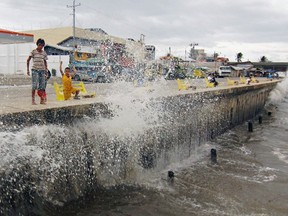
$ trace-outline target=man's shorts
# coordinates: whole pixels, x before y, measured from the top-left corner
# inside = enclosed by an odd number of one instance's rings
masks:
[[[46,87],[45,80],[45,70],[36,70],[32,69],[32,89],[35,90],[39,89],[40,90],[45,90],[45,85]]]

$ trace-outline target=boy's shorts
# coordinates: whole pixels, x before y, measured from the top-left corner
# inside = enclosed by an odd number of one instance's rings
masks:
[[[35,90],[39,89],[41,90],[45,90],[45,85],[46,87],[45,80],[45,70],[36,70],[32,69],[32,89]]]

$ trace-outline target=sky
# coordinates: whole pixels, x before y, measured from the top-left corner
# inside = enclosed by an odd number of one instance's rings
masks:
[[[76,13],[76,27],[85,28],[101,28],[109,34],[114,36],[139,40],[141,34],[145,35],[145,44],[156,46],[156,57],[166,55],[170,49],[172,55],[188,59],[188,53],[191,48],[190,44],[198,44],[195,49],[204,49],[208,55],[213,55],[214,52],[235,62],[237,53],[241,52],[243,56],[242,61],[259,61],[263,55],[271,61],[288,61],[288,0],[243,0],[239,1],[225,0],[127,0],[75,0],[75,5],[82,4],[75,8]],[[73,26],[72,8],[66,5],[73,5],[73,0],[51,0],[47,1],[39,0],[0,0],[0,28],[17,31]]]

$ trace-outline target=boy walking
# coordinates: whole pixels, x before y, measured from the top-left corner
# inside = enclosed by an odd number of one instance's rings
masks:
[[[72,77],[74,77],[77,72],[75,68],[75,66],[73,66],[73,71],[72,75],[70,72],[70,68],[68,67],[65,68],[65,73],[63,72],[62,67],[62,60],[60,63],[60,70],[62,77],[63,91],[64,95],[64,99],[67,100],[71,98],[71,94],[75,94],[74,99],[80,99],[79,95],[78,97],[80,90],[78,89],[73,87],[72,84]]]
[[[41,97],[41,96],[44,97],[44,101],[47,102],[47,98],[46,89],[48,80],[51,78],[51,73],[48,69],[45,73],[45,86],[43,90],[43,92],[39,92],[38,90],[38,96]]]
[[[35,99],[35,95],[37,89],[38,90],[38,94],[40,98],[40,104],[46,104],[44,95],[45,93],[45,73],[48,69],[47,66],[47,62],[48,58],[47,57],[47,53],[42,49],[45,45],[45,41],[41,38],[36,41],[37,48],[33,50],[32,51],[29,56],[27,60],[27,75],[30,76],[30,72],[29,68],[30,60],[33,59],[32,74],[32,105],[36,105]]]

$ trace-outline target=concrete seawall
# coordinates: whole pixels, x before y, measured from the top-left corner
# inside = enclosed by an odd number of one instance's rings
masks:
[[[2,161],[0,186],[2,184],[0,201],[3,205],[0,210],[2,214],[28,214],[33,211],[45,208],[52,209],[82,198],[103,186],[131,183],[143,175],[143,169],[162,170],[167,164],[180,161],[192,155],[196,147],[231,128],[257,116],[262,110],[269,95],[279,81],[272,81],[248,85],[210,89],[202,89],[198,91],[175,91],[171,94],[152,97],[141,108],[141,112],[149,121],[149,125],[136,130],[133,125],[131,132],[124,130],[123,126],[117,127],[111,127],[117,123],[113,121],[115,113],[109,104],[98,101],[92,101],[84,105],[75,104],[70,106],[52,107],[22,112],[5,113],[0,116],[4,131],[7,125],[21,125],[18,131],[27,126],[38,124],[40,128],[26,129],[25,142],[17,147],[21,149],[33,146],[33,152],[24,156],[19,154],[9,161]],[[101,128],[99,118],[108,120]],[[14,136],[20,136],[12,134],[10,139],[12,144]],[[48,126],[41,128],[41,124],[45,126],[48,122]],[[27,209],[27,204],[32,207]],[[35,156],[37,151],[41,152]],[[136,103],[142,100],[141,97]],[[89,119],[84,118],[89,115]]]
[[[32,110],[20,112],[11,113],[7,113],[0,116],[0,120],[2,128],[8,130],[12,128],[22,128],[27,126],[49,124],[68,124],[72,122],[77,118],[82,118],[85,116],[96,116],[107,117],[113,115],[109,109],[108,105],[101,103],[97,103],[84,104],[80,104],[69,106],[60,107],[56,107],[38,110]]]
[[[2,106],[0,110],[0,129],[2,128],[13,126],[19,126],[23,127],[36,124],[55,123],[67,123],[73,121],[74,118],[81,118],[84,116],[100,116],[105,117],[112,116],[113,114],[108,105],[100,99],[88,99],[77,102],[69,101],[68,103],[58,102],[54,100],[48,102],[49,106],[27,106],[29,98],[20,101],[18,95],[20,91],[25,92],[27,89],[23,91],[21,88],[14,92],[5,94],[1,91],[3,98],[0,97],[1,104]],[[184,93],[186,96],[191,94],[191,98],[186,98],[195,102],[195,98],[232,98],[240,95],[257,91],[260,89],[269,91],[281,80],[276,80],[271,82],[267,82],[251,85],[242,85],[230,87],[225,86],[221,88],[211,89],[200,88],[196,91],[182,91],[180,92],[176,91],[163,95],[157,96],[160,101],[170,100],[171,98],[180,96],[180,99]],[[231,106],[234,112],[235,112],[243,107],[252,105],[253,104],[247,104],[244,106],[240,100],[236,101],[240,106],[235,105]],[[260,96],[257,92],[254,98],[252,94],[253,102],[256,96],[257,101]],[[49,89],[50,94],[55,94],[53,88]],[[245,100],[249,100],[251,94],[249,94]],[[249,113],[252,111],[246,110],[244,111]],[[177,89],[173,85],[172,88]],[[172,106],[177,106],[177,104]]]

